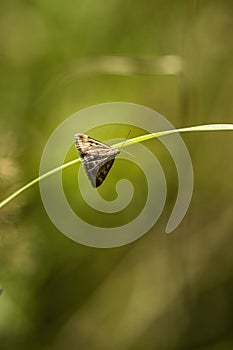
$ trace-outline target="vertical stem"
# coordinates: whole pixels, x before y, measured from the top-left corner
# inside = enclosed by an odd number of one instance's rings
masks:
[[[181,55],[184,61],[184,67],[181,73],[180,80],[180,87],[181,109],[181,124],[189,123],[192,124],[194,117],[196,120],[197,114],[197,96],[198,74],[198,50],[196,29],[197,27],[197,22],[199,11],[199,4],[198,0],[193,0],[185,3],[183,35],[182,42],[182,49]]]

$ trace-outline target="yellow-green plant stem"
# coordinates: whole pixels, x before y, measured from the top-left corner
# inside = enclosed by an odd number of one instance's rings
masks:
[[[233,124],[210,124],[208,125],[204,125],[189,127],[158,132],[145,135],[130,139],[119,143],[112,146],[113,148],[117,148],[123,144],[124,144],[124,147],[131,145],[151,139],[156,138],[176,133],[192,132],[201,131],[220,131],[233,130]],[[38,183],[44,179],[58,172],[79,162],[82,159],[78,158],[51,170],[44,174],[31,181],[0,202],[0,208],[1,208],[11,201],[20,194],[29,188]]]
[[[192,132],[199,131],[216,131],[233,130],[233,124],[210,124],[206,125],[196,126],[191,127],[181,128],[158,132],[145,135],[130,139],[112,146],[112,147],[116,148],[120,146],[122,144],[124,144],[124,146],[128,146],[137,143],[145,141],[150,139],[157,138],[168,135],[176,133]]]
[[[61,170],[66,168],[80,161],[82,159],[78,158],[76,159],[71,161],[53,169],[42,175],[31,181],[24,186],[20,188],[12,194],[0,202],[0,208],[1,208],[16,197],[27,189],[38,183],[40,181],[60,171]]]

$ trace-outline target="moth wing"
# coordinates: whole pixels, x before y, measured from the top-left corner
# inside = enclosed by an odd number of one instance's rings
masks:
[[[115,153],[104,157],[100,157],[99,155],[93,158],[93,153],[92,156],[88,155],[83,158],[83,162],[84,168],[91,183],[94,188],[96,188],[100,186],[103,182],[108,174],[114,162],[116,154]]]
[[[83,165],[89,179],[93,187],[96,188],[102,184],[111,168],[114,162],[116,155],[120,153],[120,150],[111,148],[112,147],[93,139],[86,135],[82,134],[75,134],[76,147],[82,160]]]
[[[103,165],[100,168],[96,175],[96,187],[98,187],[102,184],[109,172],[114,162],[115,158],[113,159],[112,159],[108,161]]]
[[[111,149],[111,147],[107,145],[89,137],[88,135],[82,134],[77,134],[76,133],[75,138],[76,147],[81,157],[83,157],[87,154],[93,149],[99,148],[97,149],[103,149],[108,150],[106,149]]]

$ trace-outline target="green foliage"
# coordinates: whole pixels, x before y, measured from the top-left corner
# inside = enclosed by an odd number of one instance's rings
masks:
[[[224,350],[233,348],[232,325],[233,289],[232,182],[233,174],[232,151],[232,132],[182,134],[194,164],[195,185],[192,202],[185,219],[172,235],[165,235],[164,230],[177,186],[173,172],[165,211],[157,224],[147,235],[130,245],[107,250],[84,247],[66,238],[50,222],[41,203],[38,186],[25,190],[39,181],[38,171],[41,154],[48,137],[64,118],[81,109],[99,103],[117,101],[138,103],[158,111],[178,127],[221,123],[232,124],[232,66],[231,1],[139,1],[123,0],[97,1],[13,0],[0,2],[0,105],[1,109],[0,128],[0,200],[14,193],[0,211],[0,350],[24,349],[45,350],[81,349],[122,350],[187,349]],[[74,178],[65,175],[77,169],[69,163],[63,166],[66,192],[71,194]],[[137,174],[136,188],[141,186],[142,174]],[[154,140],[147,140],[147,146],[154,150]],[[28,180],[36,178],[32,182],[22,187]],[[99,132],[98,139],[105,135]]]

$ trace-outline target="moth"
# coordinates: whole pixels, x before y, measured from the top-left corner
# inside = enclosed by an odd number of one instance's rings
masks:
[[[92,186],[95,188],[99,187],[104,181],[110,170],[114,162],[115,158],[121,151],[120,149],[115,149],[108,145],[96,140],[92,138],[87,135],[79,133],[75,135],[75,139],[76,147],[78,151],[80,156],[86,173],[90,181]]]

